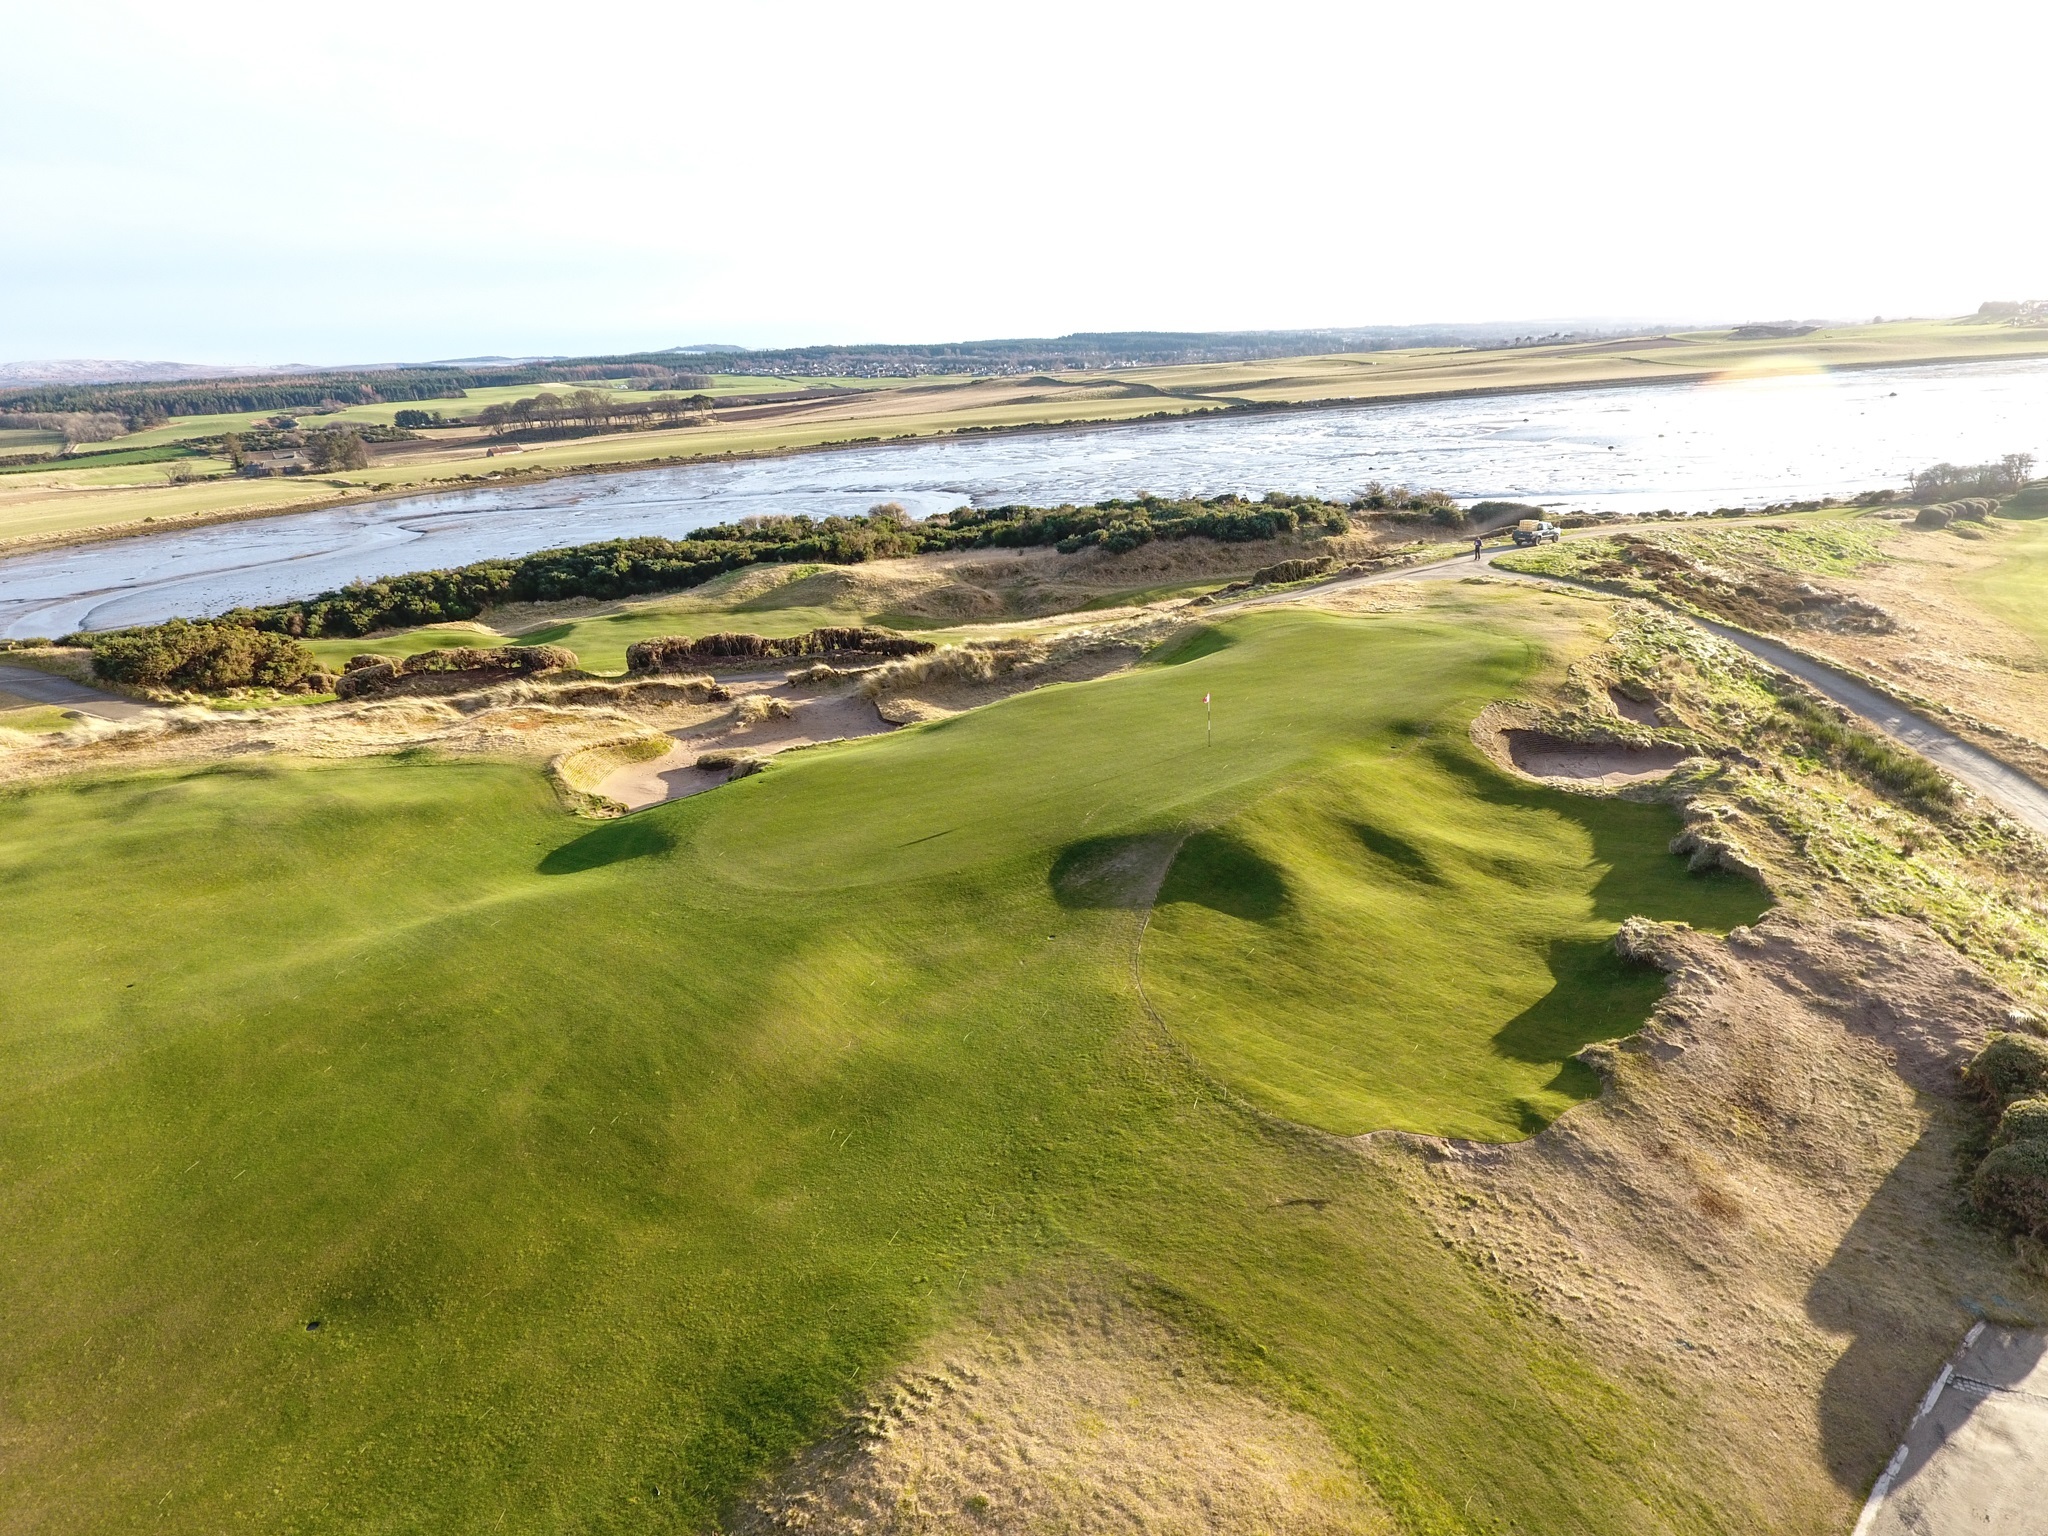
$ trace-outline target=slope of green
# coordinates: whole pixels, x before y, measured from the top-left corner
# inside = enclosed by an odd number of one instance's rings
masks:
[[[1370,790],[1385,763],[1408,764],[1418,726],[1447,737],[1539,659],[1501,611],[1486,622],[1248,615],[1166,665],[1022,696],[930,727],[799,755],[719,791],[596,827],[564,816],[531,768],[415,756],[75,780],[0,800],[0,1396],[7,1411],[0,1525],[42,1531],[700,1531],[748,1477],[827,1427],[838,1407],[994,1280],[1072,1258],[1153,1278],[1250,1378],[1322,1421],[1414,1532],[1707,1532],[1754,1528],[1756,1511],[1717,1511],[1722,1473],[1667,1452],[1687,1430],[1686,1407],[1659,1384],[1611,1375],[1451,1252],[1381,1173],[1250,1117],[1160,1043],[1131,986],[1132,911],[1063,898],[1053,874],[1087,840],[1229,825],[1299,868],[1257,810],[1272,795],[1353,775],[1376,829],[1447,859],[1421,777],[1396,797]],[[1666,828],[1650,813],[1601,822],[1440,765],[1438,781],[1517,820],[1517,862],[1459,868],[1445,899],[1468,905],[1562,870],[1575,884],[1555,936],[1578,942],[1623,903],[1603,861],[1647,884]],[[1476,1058],[1418,1083],[1419,1116],[1498,1111],[1499,1074]],[[1573,1030],[1525,1041],[1555,1072]],[[1217,697],[1216,746],[1201,741],[1202,693]],[[1400,1060],[1374,1092],[1398,1105]]]
[[[1270,794],[1225,826],[1189,839],[1165,883],[1143,952],[1147,991],[1165,1020],[1218,1075],[1266,1109],[1344,1135],[1386,1127],[1496,1141],[1524,1136],[1599,1089],[1595,1073],[1569,1057],[1586,1043],[1632,1032],[1662,993],[1662,975],[1619,962],[1607,940],[1630,913],[1723,929],[1758,918],[1769,903],[1753,882],[1693,877],[1662,849],[1679,824],[1671,811],[1506,783],[1463,750],[1445,751],[1417,738]]]

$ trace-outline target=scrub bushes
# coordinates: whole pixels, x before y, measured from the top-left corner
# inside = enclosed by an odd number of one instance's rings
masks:
[[[1965,1081],[2000,1117],[1993,1145],[1970,1180],[1971,1199],[1980,1212],[2002,1226],[2033,1239],[2048,1238],[2048,1041],[2024,1035],[1996,1033],[1964,1072]]]
[[[507,675],[523,675],[574,668],[578,663],[574,652],[560,646],[540,645],[487,648],[462,647],[427,651],[398,661],[368,653],[353,657],[333,690],[341,698],[359,698],[394,687],[404,680],[432,675],[483,681]]]
[[[2001,1113],[2016,1101],[2048,1095],[2048,1041],[2027,1035],[1997,1032],[1965,1070],[1965,1082],[1994,1110]]]
[[[1250,579],[1251,586],[1293,582],[1324,574],[1336,564],[1330,556],[1285,560],[1255,571]]]
[[[2048,1237],[2048,1140],[2029,1139],[2001,1145],[1988,1154],[1971,1180],[1971,1197],[1979,1212],[2029,1237]]]
[[[2030,1097],[2015,1101],[2006,1108],[2000,1119],[1994,1143],[2001,1146],[2027,1140],[2048,1141],[2048,1097]]]
[[[173,620],[156,626],[83,637],[92,647],[94,674],[105,680],[136,687],[188,689],[209,692],[255,686],[283,688],[300,682],[314,672],[317,662],[312,653],[294,639],[234,622]]]
[[[693,669],[711,660],[765,660],[848,653],[862,653],[886,656],[918,656],[936,649],[931,643],[877,629],[857,627],[825,627],[788,637],[769,637],[746,632],[720,632],[700,637],[668,636],[637,642],[627,648],[627,669],[633,675]]]
[[[1917,755],[1897,749],[1827,711],[1802,694],[1790,693],[1780,696],[1779,708],[1810,746],[1873,779],[1886,788],[1930,806],[1949,806],[1955,802],[1954,782],[1932,764]]]

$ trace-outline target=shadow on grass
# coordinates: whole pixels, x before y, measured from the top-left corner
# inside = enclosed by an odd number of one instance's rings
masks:
[[[1638,915],[1661,921],[1681,921],[1716,933],[1755,922],[1775,904],[1770,894],[1751,880],[1722,872],[1687,874],[1677,856],[1664,853],[1663,845],[1681,829],[1681,817],[1668,807],[1518,783],[1467,751],[1444,747],[1434,754],[1445,770],[1461,775],[1478,801],[1507,810],[1551,812],[1576,823],[1591,837],[1593,862],[1605,870],[1593,888],[1594,918],[1614,924]],[[1536,871],[1520,872],[1505,858],[1497,872],[1507,878],[1536,878]],[[1646,846],[1656,851],[1645,859]]]
[[[1147,660],[1152,664],[1163,666],[1176,666],[1201,659],[1229,648],[1236,643],[1235,637],[1218,627],[1205,627],[1177,642],[1170,642],[1153,653]]]
[[[1381,862],[1391,865],[1402,876],[1412,881],[1430,885],[1441,885],[1444,879],[1429,858],[1419,847],[1395,834],[1363,822],[1352,822],[1350,829],[1367,852]]]
[[[1287,903],[1286,889],[1280,870],[1250,847],[1222,832],[1204,831],[1189,836],[1181,845],[1157,897],[1159,905],[1184,902],[1211,908],[1226,915],[1250,921],[1268,921],[1278,916]]]
[[[1068,909],[1139,909],[1151,903],[1180,838],[1178,833],[1164,832],[1132,836],[1092,838],[1075,842],[1060,851],[1048,872],[1048,882],[1055,900]]]
[[[577,873],[667,852],[675,845],[675,837],[663,823],[641,815],[603,823],[591,831],[551,851],[536,867],[541,875],[561,875]]]
[[[1560,1062],[1560,1080],[1552,1086],[1562,1090],[1598,1091],[1597,1073],[1570,1058],[1590,1043],[1623,1037],[1639,1029],[1665,991],[1667,977],[1659,970],[1623,962],[1606,939],[1553,940],[1546,961],[1554,984],[1543,997],[1501,1027],[1494,1037],[1495,1049],[1511,1059],[1529,1063]]]
[[[1826,1376],[1816,1409],[1822,1457],[1837,1486],[1857,1497],[1866,1492],[1904,1435],[1921,1397],[1973,1322],[2038,1329],[2048,1318],[2040,1293],[2000,1250],[2004,1246],[1989,1230],[1969,1224],[1954,1187],[1963,1110],[1950,1104],[1917,1140],[1869,1199],[1806,1292],[1807,1317],[1827,1332],[1853,1336]],[[1996,1277],[2002,1269],[2011,1277],[2018,1299],[1993,1291],[1958,1294],[1972,1279]],[[1923,1469],[1924,1456],[1902,1464],[1893,1486],[1903,1487]],[[1952,1394],[1951,1411],[1973,1402],[1969,1394]],[[1901,1251],[1915,1237],[1922,1252]]]

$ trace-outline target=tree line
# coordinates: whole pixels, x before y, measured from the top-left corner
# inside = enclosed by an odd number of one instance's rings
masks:
[[[1154,540],[1202,536],[1235,543],[1264,540],[1302,531],[1341,532],[1351,526],[1346,505],[1274,492],[1256,503],[1232,495],[1195,501],[1148,497],[1109,500],[1088,506],[967,508],[916,522],[892,503],[855,516],[750,518],[705,529],[679,540],[653,536],[619,539],[356,584],[294,602],[233,610],[214,623],[296,638],[355,636],[383,629],[474,618],[498,605],[579,597],[614,598],[686,589],[743,566],[767,562],[854,564],[876,559],[963,548],[1053,546],[1068,552],[1095,547],[1114,553]],[[130,630],[74,634],[63,642],[102,648],[164,628],[148,626]]]
[[[2020,490],[2026,485],[2034,467],[2034,458],[2030,453],[2005,454],[1999,461],[1973,465],[1938,464],[1915,473],[1911,483],[1911,499],[1919,504],[1979,496],[2001,496]]]
[[[113,385],[45,385],[0,391],[0,412],[111,413],[135,430],[175,417],[462,398],[467,389],[582,382],[622,378],[641,388],[705,388],[711,380],[705,374],[677,371],[672,363],[571,361],[496,368],[412,367],[385,370],[320,372],[256,378]]]
[[[644,401],[620,401],[609,391],[584,388],[562,396],[549,392],[508,402],[497,402],[483,408],[473,419],[501,435],[526,428],[557,429],[574,423],[594,429],[621,423],[647,423],[657,419],[669,424],[678,424],[709,409],[713,402],[708,395],[663,395]]]

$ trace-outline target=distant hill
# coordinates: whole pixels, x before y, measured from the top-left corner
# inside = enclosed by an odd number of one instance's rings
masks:
[[[483,386],[575,384],[626,378],[645,388],[686,387],[684,367],[715,358],[718,373],[788,377],[1001,376],[1067,369],[1101,369],[1256,360],[1277,357],[1408,348],[1532,346],[1645,334],[1643,326],[1548,321],[1275,331],[1074,333],[1067,336],[932,343],[885,343],[758,349],[701,343],[661,351],[566,357],[479,357],[414,364],[381,363],[320,367],[298,364],[234,367],[163,362],[61,360],[0,364],[0,410],[112,412],[140,420],[169,416],[459,397],[464,389]]]
[[[271,366],[259,365],[237,366],[200,365],[166,361],[91,359],[56,359],[0,363],[0,388],[33,386],[173,382],[250,376],[307,370],[295,365]]]

